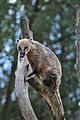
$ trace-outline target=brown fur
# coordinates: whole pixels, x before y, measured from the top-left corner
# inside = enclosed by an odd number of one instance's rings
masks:
[[[22,49],[23,50],[25,45],[27,45],[29,48],[28,52],[25,51],[30,64],[33,70],[36,68],[39,73],[39,76],[41,80],[44,80],[46,78],[47,80],[46,75],[47,77],[51,74],[48,74],[49,72],[53,74],[50,75],[55,74],[56,74],[57,77],[56,82],[58,89],[61,82],[61,77],[62,75],[60,62],[59,61],[55,54],[48,48],[44,46],[38,42],[33,40],[25,39],[23,39],[19,41],[18,46],[20,46]]]

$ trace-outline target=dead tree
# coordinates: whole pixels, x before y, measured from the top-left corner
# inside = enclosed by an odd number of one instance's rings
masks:
[[[76,64],[77,74],[79,85],[80,87],[80,6],[77,6],[76,17],[76,22],[77,36],[77,55]],[[78,120],[80,120],[80,112],[78,115]]]
[[[21,118],[22,116],[23,120],[37,120],[37,118],[34,112],[29,99],[28,88],[28,83],[25,84],[24,81],[24,67],[21,68],[19,64],[18,66],[19,62],[18,60],[17,67],[17,71],[15,83],[15,88],[16,98],[18,103],[20,114],[21,112]],[[23,38],[24,38],[28,37],[26,38],[32,37],[32,32],[29,31],[29,24],[28,26],[29,22],[28,20],[26,21],[25,19],[21,19],[21,26]],[[26,76],[27,76],[29,72],[30,70],[31,72],[31,68],[29,66],[29,70],[27,73],[26,71]],[[27,63],[28,65],[28,60]]]
[[[56,90],[53,91],[45,85],[43,83],[36,75],[33,75],[27,82],[43,97],[48,104],[52,113],[53,119],[54,120],[64,120],[66,119],[64,113],[64,111],[60,95]],[[31,107],[30,100],[28,104],[27,100],[27,96],[29,101],[28,93],[26,93],[26,85],[24,83],[24,75],[26,63],[24,61],[25,65],[22,62],[21,64],[18,60],[17,75],[16,73],[15,89],[17,99],[20,110],[21,113],[24,119],[25,120],[34,120],[33,117],[35,118],[35,120],[37,119]],[[24,19],[22,19],[21,22],[22,33],[23,37],[30,38],[31,31],[30,33],[29,29],[29,22],[28,22]],[[30,67],[30,71],[29,71],[25,74],[28,74],[28,72],[31,72],[31,68]],[[31,114],[34,116],[32,117],[31,115],[31,117],[27,115],[29,115]],[[29,63],[27,59],[26,57],[26,61]],[[28,87],[27,90],[28,92]],[[30,107],[30,111],[29,109]]]

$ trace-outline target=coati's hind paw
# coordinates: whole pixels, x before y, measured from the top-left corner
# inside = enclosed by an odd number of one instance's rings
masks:
[[[57,74],[51,74],[47,76],[46,77],[43,81],[44,85],[45,85],[51,89],[56,89],[57,85],[56,86]]]
[[[54,82],[52,81],[57,79],[57,74],[53,74],[49,77],[52,77],[50,78],[52,82]]]
[[[57,86],[56,82],[58,77],[57,78],[57,74],[53,74],[53,76],[52,74],[50,80],[51,78],[51,87],[53,90],[57,88]]]
[[[43,81],[44,85],[47,85],[45,86],[50,87],[51,83],[51,81],[47,79],[44,79]]]

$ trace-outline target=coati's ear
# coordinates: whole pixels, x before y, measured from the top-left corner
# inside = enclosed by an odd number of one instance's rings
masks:
[[[32,36],[31,38],[30,36],[30,40],[33,40]]]
[[[31,42],[33,45],[33,37],[30,37]]]
[[[19,40],[18,38],[16,41],[17,45],[19,41]]]

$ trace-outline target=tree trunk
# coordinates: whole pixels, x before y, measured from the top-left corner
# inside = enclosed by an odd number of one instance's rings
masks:
[[[24,69],[25,69],[21,64],[20,62],[20,65],[18,60],[18,62],[17,71],[15,83],[15,91],[18,104],[20,112],[21,112],[21,115],[24,120],[37,120],[36,116],[33,110],[29,99],[28,90],[28,83],[25,84],[24,81],[24,71],[25,73]],[[27,73],[28,75],[28,72]]]
[[[80,87],[80,6],[77,6],[76,17],[76,22],[77,36],[77,55],[76,64],[77,74],[79,85]],[[78,115],[78,120],[80,120],[80,111]]]
[[[21,64],[20,64],[18,59],[17,70],[17,71],[15,83],[15,91],[18,104],[21,115],[21,117],[25,120],[37,120],[37,118],[34,112],[29,99],[28,88],[28,83],[25,84],[24,81],[24,76],[25,78],[24,74],[25,72],[26,76],[30,73],[29,72],[31,72],[31,67],[29,67],[29,71],[27,71],[26,66],[25,68],[23,67],[20,68]],[[28,38],[33,37],[33,35],[32,31],[29,30],[29,22],[27,18],[27,21],[24,17],[22,20],[21,18],[21,27],[23,38]],[[28,61],[27,62],[26,60],[27,64],[29,64]],[[27,77],[26,78],[27,80]]]

